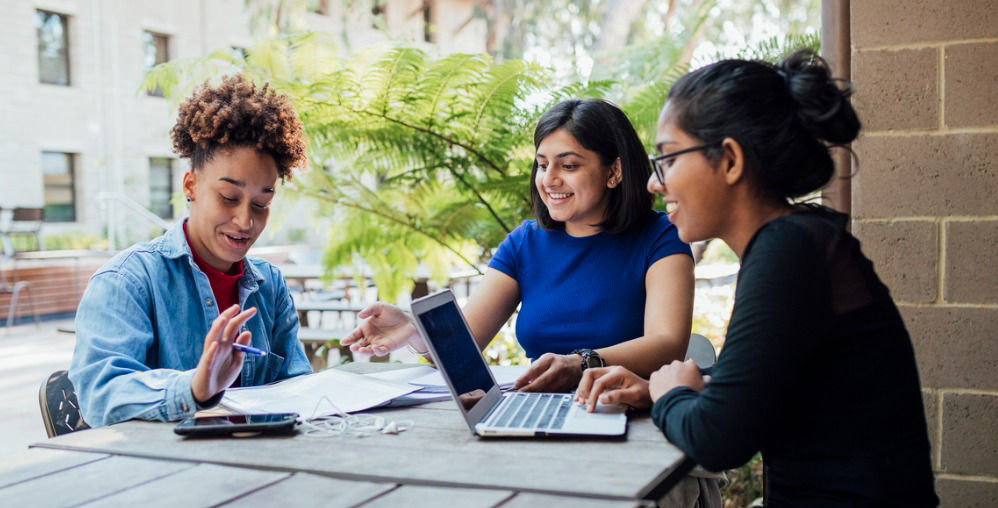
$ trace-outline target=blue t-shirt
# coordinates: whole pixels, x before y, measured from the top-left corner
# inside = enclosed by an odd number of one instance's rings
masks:
[[[567,354],[576,349],[608,347],[644,335],[645,277],[648,269],[658,260],[673,254],[692,255],[689,246],[678,238],[678,233],[665,214],[656,212],[644,225],[619,234],[603,232],[587,237],[573,237],[560,230],[544,231],[532,220],[525,221],[502,242],[489,265],[513,278],[519,285],[521,306],[516,325],[517,338],[529,358],[534,359],[546,352]]]

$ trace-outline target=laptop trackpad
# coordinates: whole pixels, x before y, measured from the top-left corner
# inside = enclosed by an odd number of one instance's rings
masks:
[[[589,434],[608,435],[614,435],[623,434],[626,429],[626,405],[614,404],[598,404],[595,410],[590,413],[582,406],[574,404],[563,428],[551,433]]]

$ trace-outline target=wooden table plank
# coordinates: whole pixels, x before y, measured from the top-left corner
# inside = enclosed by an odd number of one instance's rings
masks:
[[[683,456],[681,452],[660,437],[655,441],[481,439],[473,437],[457,412],[415,408],[385,412],[395,418],[405,417],[415,421],[415,428],[397,435],[374,434],[364,437],[313,438],[301,435],[290,437],[264,437],[242,440],[229,438],[185,440],[172,433],[172,425],[149,422],[131,422],[64,435],[44,442],[40,446],[281,470],[311,472],[345,479],[458,487],[479,487],[617,498],[633,498],[641,496],[649,484]],[[599,469],[584,465],[599,462]]]
[[[250,439],[184,439],[171,433],[171,424],[135,421],[61,436],[36,445],[45,447],[187,461],[306,474],[313,473],[331,481],[346,480],[353,486],[359,481],[395,485],[483,489],[572,496],[588,496],[607,501],[632,500],[645,496],[677,469],[683,456],[680,450],[667,442],[645,411],[631,416],[626,439],[481,439],[472,435],[452,400],[415,407],[371,410],[389,420],[414,420],[415,427],[398,435],[371,434],[358,437],[267,436]],[[344,370],[360,373],[408,367],[413,365],[356,363],[345,366]],[[271,496],[301,481],[293,477],[259,491],[260,496]],[[599,462],[599,468],[585,466]]]
[[[495,506],[516,494],[511,491],[501,490],[433,487],[404,485],[361,506],[365,508],[392,508],[402,506],[409,508],[437,508],[445,504],[465,508],[489,508]]]
[[[48,449],[32,448],[5,458],[0,464],[0,488],[37,478],[110,457],[105,454],[83,453]]]
[[[345,302],[341,301],[321,301],[307,300],[300,302],[295,302],[296,310],[300,312],[316,311],[323,312],[341,312],[358,313],[371,304]]]
[[[212,506],[231,500],[289,477],[290,473],[277,472],[221,466],[209,464],[201,464],[90,502],[87,506],[118,506],[125,507],[166,505],[175,506]]]
[[[229,507],[288,506],[355,506],[396,488],[396,484],[343,480],[305,473],[297,473],[290,477],[232,501],[224,506]]]
[[[603,499],[591,499],[564,497],[530,493],[520,493],[502,505],[502,508],[533,508],[541,506],[545,508],[632,508],[646,506],[655,506],[650,502],[644,503],[636,501],[615,501]]]
[[[399,408],[376,408],[363,413],[382,416],[389,420],[414,420],[418,426],[428,427],[429,431],[443,433],[452,433],[466,439],[474,438],[471,431],[458,411],[454,400],[447,400],[419,405]],[[594,438],[522,439],[495,438],[491,440],[502,440],[510,442],[527,443],[531,449],[537,442],[560,443],[568,442],[597,443],[613,443],[645,441],[653,445],[665,444],[670,447],[662,432],[651,420],[651,414],[647,411],[632,413],[628,419],[628,429],[625,437]]]
[[[14,484],[0,490],[0,497],[6,506],[67,506],[90,502],[176,472],[193,467],[196,464],[183,462],[154,460],[126,457],[110,457],[73,468],[69,470]]]

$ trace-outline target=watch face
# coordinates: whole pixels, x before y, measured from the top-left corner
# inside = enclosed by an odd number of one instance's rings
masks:
[[[600,356],[594,352],[591,352],[584,357],[587,368],[602,367],[603,363]]]
[[[583,370],[588,368],[605,366],[604,362],[597,352],[589,349],[579,349],[572,352],[572,354],[579,354],[582,359]]]

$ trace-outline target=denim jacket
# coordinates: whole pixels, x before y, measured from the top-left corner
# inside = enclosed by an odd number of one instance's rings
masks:
[[[147,243],[135,245],[112,258],[92,276],[81,300],[76,317],[76,345],[69,376],[76,390],[85,421],[95,427],[131,419],[170,421],[181,419],[218,402],[219,395],[200,408],[191,393],[191,382],[210,326],[219,313],[208,278],[195,264],[181,222],[160,237]],[[252,346],[268,352],[265,356],[246,355],[240,379],[242,386],[260,385],[311,372],[311,368],[298,337],[299,321],[293,301],[279,269],[264,260],[246,258],[244,276],[239,280],[238,297],[241,308],[256,307],[259,312],[244,325],[252,334]]]

